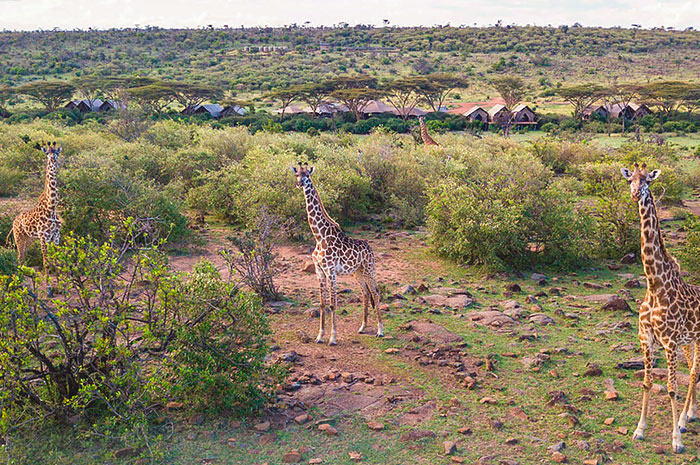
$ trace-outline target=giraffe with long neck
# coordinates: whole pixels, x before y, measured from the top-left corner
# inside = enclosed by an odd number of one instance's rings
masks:
[[[421,136],[425,146],[439,146],[439,144],[433,140],[431,136],[428,133],[426,124],[423,117],[419,115],[419,121]]]
[[[648,410],[649,392],[652,385],[651,373],[655,348],[661,345],[664,349],[668,364],[668,376],[667,385],[673,419],[672,442],[673,450],[678,453],[683,450],[681,434],[685,429],[688,420],[694,419],[696,412],[696,386],[700,358],[700,287],[685,283],[681,276],[679,265],[666,249],[662,235],[655,205],[649,186],[660,174],[659,170],[647,172],[645,164],[640,168],[636,163],[634,171],[622,168],[622,175],[629,182],[632,198],[638,202],[641,225],[641,256],[647,283],[647,292],[639,312],[639,336],[645,364],[641,416],[633,437],[639,440],[643,439]],[[691,368],[689,390],[682,410],[679,415],[677,408],[678,393],[677,372],[678,348],[683,348],[688,363]]]
[[[58,204],[57,163],[58,156],[62,151],[62,147],[57,147],[55,143],[40,147],[47,157],[45,183],[44,189],[35,207],[22,213],[14,219],[11,235],[13,235],[18,254],[18,260],[20,264],[24,262],[27,251],[35,240],[39,240],[43,259],[43,268],[46,280],[48,292],[51,296],[51,289],[48,270],[47,243],[58,244],[60,238],[61,222],[57,209]]]
[[[297,179],[296,186],[304,191],[308,222],[316,243],[312,257],[320,287],[320,325],[316,343],[322,343],[325,332],[325,320],[327,307],[330,306],[330,336],[329,345],[337,345],[337,334],[335,314],[337,309],[337,275],[354,275],[361,287],[363,303],[363,321],[358,332],[363,333],[367,325],[370,305],[376,311],[378,328],[376,336],[383,337],[383,326],[379,309],[380,295],[376,281],[375,261],[373,252],[368,242],[348,237],[326,211],[311,178],[314,168],[300,163],[298,167],[291,167]]]

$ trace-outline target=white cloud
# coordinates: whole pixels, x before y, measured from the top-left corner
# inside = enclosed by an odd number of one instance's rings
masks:
[[[458,0],[257,0],[42,0],[0,0],[0,28],[13,29],[89,28],[132,27],[136,24],[166,27],[196,27],[211,24],[215,26],[277,26],[308,21],[313,25],[330,25],[342,22],[381,25],[383,19],[389,19],[393,25],[475,24],[488,25],[500,20],[504,23],[551,25],[581,23],[585,25],[616,26],[629,27],[633,22],[648,27],[663,25],[683,28],[700,24],[700,3],[696,0],[655,0],[650,1],[628,0],[514,0],[508,1]]]

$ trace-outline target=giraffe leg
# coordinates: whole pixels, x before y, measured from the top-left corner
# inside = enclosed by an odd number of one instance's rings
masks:
[[[647,419],[649,395],[652,384],[651,371],[653,367],[653,355],[650,343],[643,340],[641,345],[644,361],[644,379],[643,384],[642,407],[640,419],[633,435],[633,439],[638,440],[644,440],[644,432],[647,425]]]
[[[698,357],[697,350],[692,350],[691,346],[689,345],[683,348],[684,353],[691,369],[690,372],[690,381],[687,395],[683,410],[680,414],[678,427],[682,433],[686,432],[686,423],[695,417],[695,385],[697,381],[698,372],[697,374],[699,360]]]
[[[322,343],[325,331],[325,315],[327,311],[328,295],[328,289],[326,277],[320,266],[321,265],[316,265],[316,274],[319,281],[320,291],[320,314],[319,331],[315,343]]]
[[[373,306],[375,310],[377,318],[377,330],[376,337],[383,337],[384,333],[383,329],[384,329],[379,307],[380,305],[380,295],[378,287],[375,280],[373,276],[370,276],[369,280],[368,285]]]
[[[330,291],[331,311],[331,336],[329,340],[329,345],[337,345],[336,313],[337,307],[337,278],[335,274],[331,274],[328,278]]]
[[[362,293],[363,309],[363,321],[357,333],[361,334],[364,332],[368,323],[369,304],[370,298],[369,290],[366,283],[363,278],[359,271],[356,275],[357,280],[361,288]]]
[[[48,297],[53,297],[49,275],[48,267],[47,244],[45,240],[41,239],[40,242],[43,261],[43,266],[44,272],[47,288],[47,293]]]
[[[674,453],[679,453],[683,451],[683,447],[681,439],[681,432],[678,426],[677,395],[677,347],[671,344],[669,344],[665,349],[668,365],[668,380],[667,385],[673,420],[672,445]]]

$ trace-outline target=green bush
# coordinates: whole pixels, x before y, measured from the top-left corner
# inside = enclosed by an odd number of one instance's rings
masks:
[[[428,218],[432,245],[440,254],[470,264],[479,264],[500,268],[520,268],[545,264],[566,268],[578,266],[585,257],[583,243],[589,226],[586,217],[577,214],[571,196],[556,187],[550,172],[531,156],[510,151],[496,159],[484,160],[481,166],[470,165],[462,172],[441,182],[429,191]]]
[[[14,274],[17,270],[17,254],[15,250],[10,248],[6,248],[0,247],[0,275],[10,275]]]
[[[57,270],[56,299],[41,299],[32,269],[22,268],[20,275],[0,278],[0,401],[2,428],[32,419],[49,417],[61,421],[78,416],[86,429],[130,426],[136,423],[149,428],[142,420],[158,415],[158,406],[171,400],[182,401],[191,409],[229,412],[242,415],[255,413],[270,399],[280,371],[264,362],[268,352],[265,338],[269,331],[259,300],[222,280],[212,263],[201,262],[188,274],[174,274],[168,270],[166,257],[154,247],[140,248],[131,239],[122,245],[114,236],[102,244],[67,234],[59,247],[50,247],[51,259]],[[128,442],[141,442],[149,435],[141,431]],[[134,251],[126,263],[123,246]]]

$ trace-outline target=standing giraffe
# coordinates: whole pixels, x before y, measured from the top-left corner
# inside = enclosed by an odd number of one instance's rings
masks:
[[[320,327],[316,342],[322,343],[325,330],[325,319],[326,307],[330,302],[331,326],[331,336],[328,345],[336,345],[337,339],[335,313],[337,309],[337,276],[353,274],[361,286],[363,301],[363,321],[358,332],[363,333],[367,325],[370,304],[375,309],[378,323],[377,337],[383,337],[383,326],[379,309],[380,296],[376,281],[375,261],[373,252],[368,242],[348,237],[326,211],[310,177],[315,168],[299,163],[299,167],[292,167],[296,180],[296,187],[304,190],[308,221],[316,242],[312,257],[320,287]]]
[[[428,133],[426,125],[423,116],[418,116],[420,126],[421,136],[425,146],[439,146],[439,144],[433,140],[431,136]]]
[[[47,156],[45,187],[43,192],[39,198],[36,206],[32,209],[24,212],[17,216],[13,223],[12,234],[17,248],[19,264],[23,263],[24,259],[29,248],[36,239],[40,241],[43,260],[43,267],[46,279],[48,294],[52,296],[48,271],[47,246],[49,242],[58,244],[60,236],[61,222],[57,211],[58,197],[56,173],[58,156],[62,151],[62,147],[57,147],[55,142],[40,148]]]
[[[647,283],[647,292],[639,312],[639,336],[645,364],[641,416],[633,437],[639,440],[643,439],[648,409],[649,391],[652,385],[651,371],[653,366],[653,354],[656,347],[663,346],[668,363],[668,377],[667,384],[673,420],[672,445],[675,453],[682,452],[681,432],[685,432],[686,421],[694,419],[696,412],[696,386],[700,358],[700,287],[685,283],[681,277],[679,265],[667,251],[662,237],[654,201],[648,185],[660,175],[659,169],[647,173],[645,164],[640,168],[636,163],[634,173],[625,168],[621,170],[623,176],[630,184],[632,198],[638,202],[641,225],[641,255]],[[677,373],[677,353],[681,346],[691,370],[689,389],[682,412],[678,415],[676,403],[678,394]],[[692,352],[691,344],[694,344],[694,356]]]

